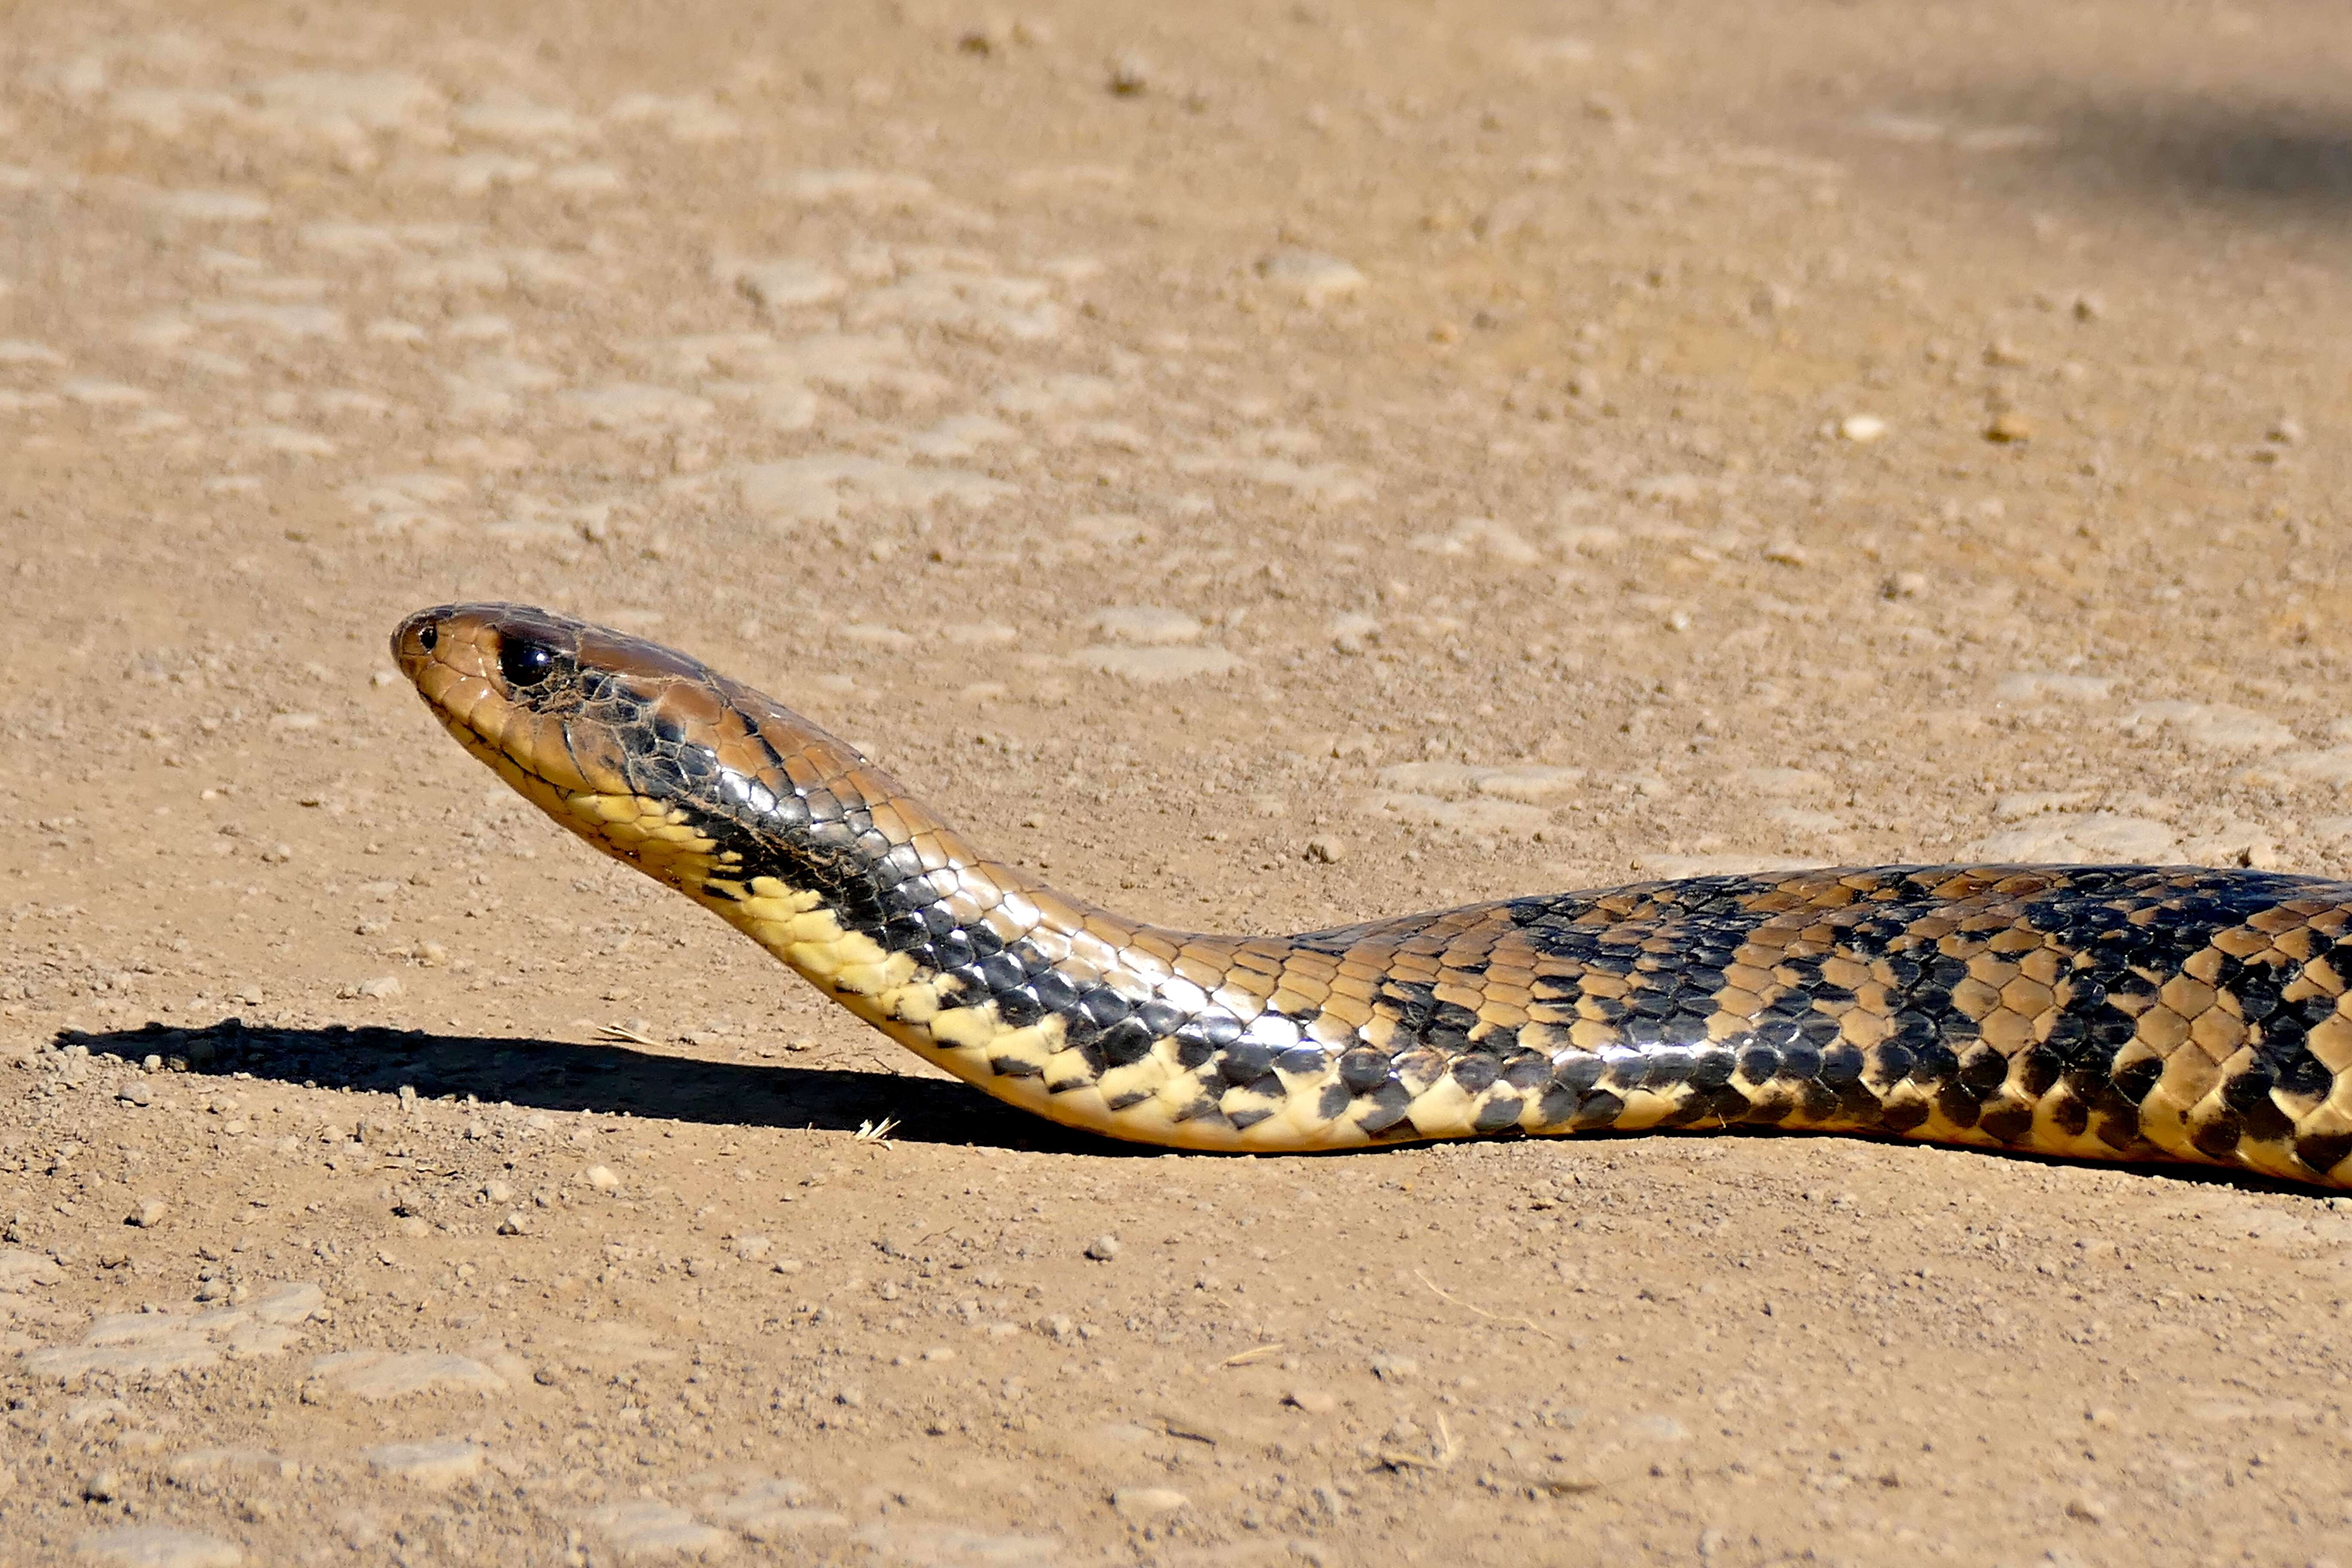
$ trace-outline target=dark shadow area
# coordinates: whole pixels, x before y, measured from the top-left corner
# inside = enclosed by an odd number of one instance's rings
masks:
[[[312,1029],[248,1028],[234,1017],[193,1030],[152,1024],[136,1030],[61,1032],[54,1042],[135,1062],[156,1054],[202,1078],[236,1074],[309,1088],[394,1093],[404,1084],[426,1099],[451,1096],[548,1111],[588,1111],[727,1126],[845,1131],[896,1118],[895,1141],[1117,1158],[1159,1158],[1176,1152],[1068,1130],[1012,1107],[960,1082],[868,1071],[715,1063],[611,1044],[579,1044],[525,1037],[470,1037],[366,1026]],[[2128,1163],[2115,1167],[2147,1178],[2312,1197],[2327,1195],[2311,1186],[2221,1168],[2165,1163]],[[1571,1140],[1578,1146],[1679,1138],[1813,1139],[1842,1137],[1916,1148],[1915,1141],[1753,1127],[1679,1131],[1585,1132]],[[2024,1152],[1969,1147],[1967,1153],[2055,1168],[2082,1169],[2087,1163]],[[1298,1158],[1376,1157],[1426,1144],[1402,1142],[1293,1156]],[[1554,1142],[1508,1133],[1492,1142]]]
[[[951,1080],[865,1071],[711,1062],[606,1043],[580,1044],[528,1037],[474,1037],[365,1026],[295,1029],[255,1027],[229,1019],[199,1027],[62,1033],[55,1042],[138,1062],[152,1054],[185,1066],[192,1077],[224,1077],[242,1072],[257,1079],[321,1089],[393,1093],[405,1084],[428,1100],[452,1096],[548,1111],[584,1111],[719,1125],[848,1131],[895,1118],[898,1141],[1110,1156],[1156,1155],[1162,1152],[1060,1128]]]
[[[2058,121],[2059,151],[2094,165],[2083,173],[2093,177],[2100,165],[2136,185],[2201,199],[2303,208],[2312,216],[2352,216],[2352,109],[2331,113],[2293,103],[2231,103],[2194,97],[2084,106]]]
[[[1969,171],[1989,184],[2056,177],[2097,198],[2144,203],[2151,197],[2244,217],[2289,217],[2331,223],[2352,220],[2352,92],[2329,104],[2253,96],[2235,100],[2214,92],[2115,91],[2087,96],[2080,84],[2042,81],[1960,90],[1926,107],[1925,117],[1948,125],[1950,145],[1966,150],[1971,134],[1999,136],[2005,128],[2024,127],[2046,133],[2047,142],[1969,156]]]

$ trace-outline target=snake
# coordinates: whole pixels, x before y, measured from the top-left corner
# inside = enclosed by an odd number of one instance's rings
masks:
[[[1706,876],[1496,900],[1286,936],[1196,932],[1140,922],[1070,896],[980,850],[862,753],[782,703],[667,647],[532,606],[464,603],[417,611],[394,631],[392,654],[432,712],[465,748],[566,829],[709,909],[852,1014],[956,1078],[1066,1128],[1170,1149],[1276,1153],[1498,1136],[1769,1128],[1905,1139],[2058,1158],[2217,1166],[2321,1188],[2352,1188],[2352,882],[2261,869],[2157,866],[1903,865]]]

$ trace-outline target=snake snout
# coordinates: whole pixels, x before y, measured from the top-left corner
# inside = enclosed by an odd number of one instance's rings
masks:
[[[415,612],[403,619],[392,634],[390,645],[394,660],[404,675],[414,683],[425,664],[438,648],[443,623],[449,614],[452,606],[436,606]]]

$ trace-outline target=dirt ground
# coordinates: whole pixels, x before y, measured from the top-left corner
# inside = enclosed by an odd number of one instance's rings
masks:
[[[1213,929],[1297,929],[1492,896],[1732,867],[1980,858],[2175,860],[2352,871],[2352,610],[2344,530],[2352,364],[2352,42],[2338,0],[1201,5],[457,5],[102,0],[0,7],[0,1564],[591,1563],[676,1557],[862,1564],[2352,1563],[2352,1209],[2263,1184],[1822,1138],[1668,1137],[1417,1148],[1313,1160],[1159,1156],[1061,1135],[926,1072],[708,918],[559,834],[446,742],[388,664],[398,616],[453,597],[531,600],[681,645],[838,728],[988,845],[1141,918]]]

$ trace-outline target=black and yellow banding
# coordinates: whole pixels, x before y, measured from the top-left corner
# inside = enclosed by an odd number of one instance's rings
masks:
[[[1215,936],[1144,926],[1073,900],[980,854],[858,753],[782,705],[668,648],[530,607],[476,604],[418,612],[394,637],[398,663],[452,734],[519,791],[584,839],[706,904],[856,1015],[965,1081],[1057,1122],[1129,1140],[1193,1150],[1311,1151],[1423,1138],[1758,1125],[1886,1135],[2075,1157],[2220,1164],[2326,1186],[2352,1186],[2352,883],[2262,872],[2179,868],[1893,867],[1701,879],[1506,900],[1286,938]]]

